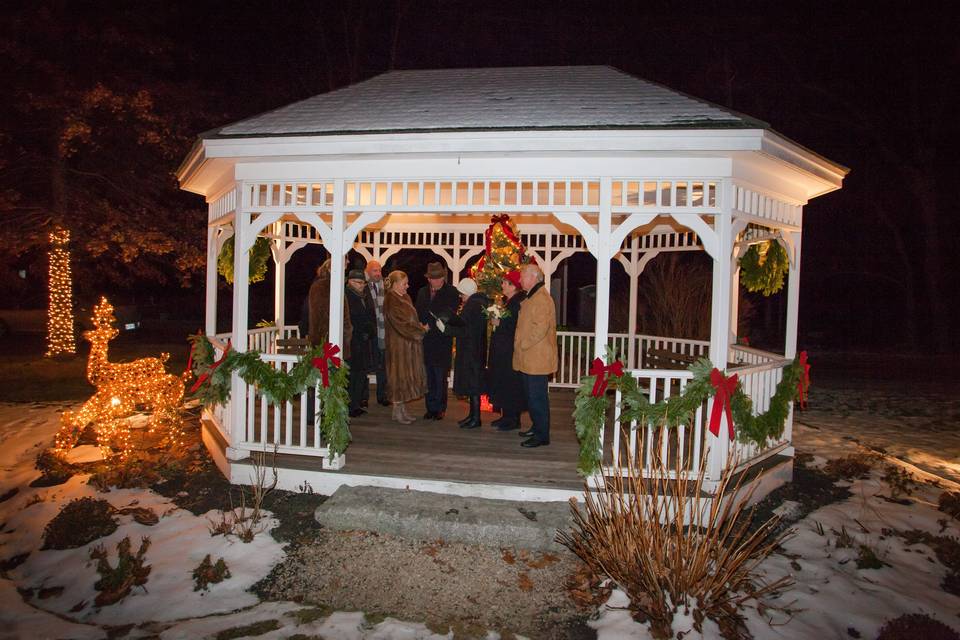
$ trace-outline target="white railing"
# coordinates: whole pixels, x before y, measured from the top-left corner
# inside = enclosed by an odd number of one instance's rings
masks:
[[[601,433],[602,469],[605,475],[612,475],[618,467],[625,476],[627,464],[639,462],[645,477],[654,475],[654,453],[658,451],[667,468],[678,469],[678,461],[683,461],[683,466],[694,474],[699,471],[704,450],[707,402],[695,412],[693,423],[665,429],[651,422],[642,425],[636,421],[625,423],[620,421],[622,395],[619,389],[615,393],[614,417],[610,427],[602,427]],[[632,370],[627,373],[635,378],[641,391],[645,393],[651,403],[657,403],[684,391],[693,374],[689,371],[669,370]],[[676,471],[671,471],[671,477],[675,477]]]
[[[750,347],[741,345],[731,345],[728,360],[739,365],[747,365],[762,364],[777,361],[783,359],[783,355],[773,353]]]
[[[782,358],[763,363],[732,368],[728,373],[737,375],[743,391],[752,401],[754,415],[765,413],[769,409],[771,400],[783,376],[784,367],[789,365],[790,361]],[[789,445],[792,438],[792,422],[793,416],[792,408],[787,417],[782,436],[778,439],[769,441],[762,446],[751,443],[737,442],[730,444],[735,458],[741,467],[771,455]]]

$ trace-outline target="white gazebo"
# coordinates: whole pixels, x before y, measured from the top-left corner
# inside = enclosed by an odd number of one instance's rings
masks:
[[[680,357],[674,369],[653,368],[647,357],[654,350],[684,356],[707,356],[719,369],[737,373],[757,412],[765,411],[784,368],[796,355],[803,206],[812,198],[840,188],[846,169],[779,135],[764,123],[605,66],[396,71],[208,132],[195,145],[177,173],[183,189],[205,196],[208,203],[206,334],[237,349],[257,349],[276,368],[289,368],[297,358],[277,353],[276,339],[297,334],[284,316],[285,264],[294,252],[309,243],[322,243],[333,258],[332,288],[343,289],[343,256],[351,249],[383,263],[403,248],[429,249],[442,256],[457,280],[469,261],[483,251],[483,234],[493,214],[509,213],[549,279],[566,257],[586,251],[596,258],[596,311],[592,333],[559,332],[560,367],[551,386],[574,388],[586,373],[591,359],[612,344],[653,399],[682,387],[691,376]],[[326,493],[345,483],[430,489],[456,494],[547,500],[567,499],[583,490],[572,484],[485,478],[476,474],[417,474],[416,470],[354,465],[354,455],[330,456],[318,430],[299,409],[308,398],[275,406],[234,373],[229,404],[204,414],[204,439],[220,467],[231,481],[246,482],[250,452],[276,448],[281,454],[280,483],[288,489],[308,484]],[[710,341],[636,334],[637,281],[646,264],[661,252],[706,251],[713,263]],[[782,243],[790,259],[785,343],[776,353],[735,345],[739,256],[749,244],[772,239]],[[792,411],[781,439],[759,447],[713,437],[705,428],[706,403],[693,424],[676,432],[680,449],[697,455],[708,448],[708,487],[717,480],[733,446],[742,465],[763,461],[767,489],[790,478]],[[275,267],[275,327],[253,329],[248,310],[248,252],[258,236],[270,239]],[[217,258],[225,239],[235,237],[232,331],[217,335]],[[629,294],[629,326],[626,335],[608,332],[610,298]],[[639,446],[608,426],[599,443],[607,463],[614,452]],[[341,342],[342,296],[330,296],[330,341]],[[629,292],[610,291],[611,261],[619,260],[631,281]],[[441,454],[416,450],[417,457]],[[647,427],[631,425],[632,435]],[[553,295],[564,295],[555,282]]]

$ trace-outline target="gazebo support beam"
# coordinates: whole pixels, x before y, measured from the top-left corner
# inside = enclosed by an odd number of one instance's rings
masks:
[[[249,252],[241,249],[249,244],[248,237],[250,230],[250,214],[243,199],[244,189],[238,189],[237,198],[238,205],[234,225],[235,246],[234,259],[233,311],[232,324],[232,348],[243,353],[247,350],[249,314],[248,310],[249,296]],[[235,370],[231,377],[231,395],[230,428],[230,443],[244,442],[247,403],[241,400],[246,397],[246,385]],[[226,454],[229,459],[239,459],[243,454],[230,446]]]
[[[788,253],[791,257],[788,278],[787,301],[787,321],[785,335],[784,356],[788,359],[793,359],[797,352],[800,268],[801,248],[801,232],[784,232],[784,238],[788,245]]]
[[[599,198],[600,206],[596,236],[596,241],[592,251],[597,259],[596,293],[595,306],[595,357],[604,358],[608,341],[609,325],[610,277],[611,260],[615,252],[619,251],[619,245],[612,247],[612,216],[611,205],[612,183],[611,178],[601,178],[600,183]]]

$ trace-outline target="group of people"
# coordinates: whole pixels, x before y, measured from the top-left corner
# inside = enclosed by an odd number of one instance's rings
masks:
[[[350,366],[350,417],[361,415],[369,401],[368,373],[375,371],[377,400],[383,406],[392,405],[392,420],[402,424],[414,423],[407,404],[425,396],[424,420],[440,420],[446,414],[448,377],[453,360],[453,392],[469,399],[469,412],[458,424],[464,430],[481,427],[480,398],[485,392],[502,415],[492,425],[500,431],[519,430],[521,413],[528,411],[533,425],[520,433],[524,448],[550,444],[550,417],[547,382],[557,367],[555,307],[538,266],[530,263],[504,275],[501,285],[506,310],[488,319],[493,326],[488,355],[487,330],[489,299],[471,278],[462,279],[455,287],[447,282],[447,269],[439,262],[429,263],[426,274],[428,284],[418,291],[415,302],[408,293],[408,274],[395,269],[384,279],[380,263],[370,260],[364,270],[349,270],[346,280],[344,314],[344,355]],[[328,322],[329,260],[319,268],[306,302],[301,330],[309,335],[311,345],[319,344]]]

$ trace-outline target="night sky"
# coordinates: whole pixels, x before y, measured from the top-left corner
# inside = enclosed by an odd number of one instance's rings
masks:
[[[100,207],[143,211],[177,222],[189,246],[174,248],[182,257],[203,246],[203,215],[201,198],[177,192],[171,175],[196,133],[393,69],[539,65],[605,64],[770,122],[775,130],[852,170],[841,191],[814,200],[805,210],[800,340],[847,347],[902,347],[944,351],[960,347],[954,320],[960,288],[956,213],[960,51],[959,17],[951,3],[703,2],[396,2],[6,2],[0,10],[0,76],[8,78],[0,106],[0,213],[5,219],[2,252],[7,267],[0,289],[5,298],[43,305],[40,240],[13,236],[21,223],[41,227],[69,209],[99,215]],[[135,269],[114,249],[90,242],[77,256],[95,256],[105,284],[120,295],[191,300],[201,309],[202,289],[195,264],[184,258],[173,274],[170,255],[148,258],[149,246]],[[74,135],[75,148],[54,164],[67,169],[68,180],[87,180],[91,172],[123,189],[92,185],[81,203],[56,198],[58,179],[48,179],[53,142],[79,108],[90,114],[89,98],[61,99],[64,95],[87,95],[98,84],[127,97],[148,90],[163,127],[135,102],[97,104],[100,130]],[[150,182],[159,185],[141,202],[117,193]],[[150,155],[122,145],[138,135],[158,149]],[[50,217],[27,210],[28,201],[49,199]],[[167,148],[138,129],[150,125],[169,141]],[[761,317],[777,318],[780,301],[765,302]],[[85,231],[92,237],[117,219],[105,217]],[[30,273],[26,280],[8,277],[20,269]],[[112,162],[131,174],[113,176]],[[158,227],[156,243],[172,232]],[[120,120],[118,109],[140,119]],[[91,294],[80,283],[78,297]]]

